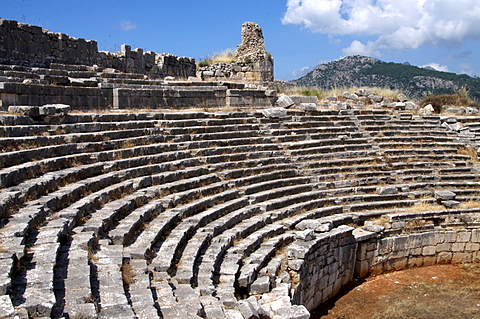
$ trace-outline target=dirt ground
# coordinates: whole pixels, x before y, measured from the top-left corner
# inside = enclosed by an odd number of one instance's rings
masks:
[[[346,292],[342,296],[318,309],[312,315],[313,319],[387,319],[460,318],[468,319],[480,318],[480,265],[441,265],[409,269],[369,278]]]

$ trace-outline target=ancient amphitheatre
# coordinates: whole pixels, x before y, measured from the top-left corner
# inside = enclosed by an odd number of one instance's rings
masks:
[[[310,97],[279,96],[269,85],[273,78],[273,60],[265,51],[261,29],[251,22],[244,25],[236,63],[212,65],[196,73],[195,60],[123,46],[121,53],[98,52],[96,43],[9,20],[0,20],[0,95],[1,99],[0,208],[0,318],[309,318],[309,312],[338,293],[351,279],[412,267],[438,264],[479,262],[480,253],[479,177],[476,151],[479,122],[476,116],[444,116],[417,112],[410,102],[399,101],[377,108],[367,108],[350,100],[325,104]]]

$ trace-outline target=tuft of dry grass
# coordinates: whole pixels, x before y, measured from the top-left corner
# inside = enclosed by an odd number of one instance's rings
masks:
[[[390,223],[389,219],[387,217],[381,216],[382,217],[375,218],[368,221],[369,224],[376,225],[384,226],[384,227],[389,225]]]
[[[295,96],[317,96],[321,100],[327,97],[338,97],[341,101],[344,92],[348,92],[352,93],[356,92],[360,89],[366,89],[371,91],[373,95],[376,95],[391,99],[392,100],[396,100],[397,96],[402,92],[398,90],[393,90],[389,88],[385,87],[384,88],[378,87],[337,87],[329,89],[324,89],[312,87],[296,86],[280,86],[276,88],[279,93],[284,93],[288,95]]]
[[[235,52],[235,50],[230,48],[220,52],[216,52],[210,55],[203,59],[198,64],[199,67],[206,66],[216,63],[231,63],[236,61]]]
[[[135,282],[135,275],[133,269],[133,267],[128,263],[124,263],[126,264],[123,264],[121,269],[122,275],[122,280],[124,284],[124,286],[128,286],[127,287],[131,285]]]
[[[473,162],[477,163],[479,162],[478,157],[478,150],[471,146],[467,146],[458,149],[457,152],[460,155],[466,155],[470,157],[471,157]]]
[[[417,213],[427,211],[434,211],[443,210],[446,208],[443,206],[435,203],[431,203],[427,201],[422,200],[407,208],[406,208],[405,212],[408,213]]]

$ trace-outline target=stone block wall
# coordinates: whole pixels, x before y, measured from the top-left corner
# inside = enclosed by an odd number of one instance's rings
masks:
[[[98,55],[97,42],[80,38],[74,38],[62,33],[54,33],[36,26],[20,23],[16,21],[0,19],[0,63],[5,64],[32,65],[45,66],[52,62],[68,64],[82,64],[91,65],[96,64]]]
[[[294,271],[298,277],[298,284],[295,288],[291,303],[304,305],[310,312],[323,302],[334,296],[342,287],[353,279],[357,243],[352,233],[354,228],[347,226],[341,226],[331,231],[325,233],[310,241],[297,241],[293,244],[289,246],[288,254],[289,258],[288,263],[288,267]]]
[[[169,54],[158,54],[152,51],[144,52],[142,48],[133,50],[127,45],[122,45],[120,52],[114,53],[103,51],[99,53],[97,42],[92,40],[86,40],[82,38],[74,38],[62,33],[55,33],[37,26],[20,23],[16,21],[0,19],[0,64],[8,64],[32,66],[49,67],[51,63],[82,65],[95,65],[107,68],[114,68],[122,72],[147,74],[153,78],[171,76],[188,78],[190,76],[195,76],[196,67],[194,58],[177,57]]]
[[[36,84],[23,85],[20,83],[7,83],[0,83],[0,99],[4,107],[11,105],[34,105],[57,104],[66,104],[74,106],[77,109],[91,110],[92,109],[104,109],[112,106],[112,90],[95,87],[71,87],[48,85],[34,85]]]
[[[272,83],[274,79],[273,64],[273,59],[267,59],[262,61],[244,62],[220,63],[215,63],[211,65],[202,67],[197,72],[197,77],[206,80],[226,80],[267,86]]]
[[[374,239],[359,243],[357,255],[357,262],[356,271],[360,277],[369,274],[379,274],[384,272],[400,270],[410,267],[423,266],[446,263],[480,262],[480,229],[458,229],[456,230],[438,230],[415,234],[411,234]]]
[[[225,105],[226,94],[227,90],[226,86],[195,86],[191,87],[167,87],[160,89],[141,89],[119,88],[113,89],[113,107],[121,109],[124,108],[156,108],[161,107],[168,108],[170,107],[175,108],[202,107],[208,108],[211,107],[220,107]]]

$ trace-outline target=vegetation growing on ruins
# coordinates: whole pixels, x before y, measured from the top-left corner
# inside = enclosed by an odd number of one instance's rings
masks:
[[[431,95],[424,98],[420,101],[420,106],[424,106],[430,104],[432,105],[437,113],[440,113],[443,106],[464,106],[479,107],[480,103],[473,100],[470,96],[468,91],[464,88],[461,89],[452,94],[445,94]]]
[[[235,57],[235,52],[234,50],[229,48],[222,51],[211,54],[204,58],[199,62],[198,63],[198,67],[202,67],[210,65],[214,63],[230,63],[235,62],[236,58]]]
[[[292,96],[317,96],[320,100],[324,99],[328,97],[336,97],[340,98],[344,92],[355,92],[360,89],[364,89],[371,90],[372,94],[381,96],[389,98],[395,100],[398,94],[402,92],[399,90],[391,89],[387,87],[335,87],[328,89],[322,89],[317,87],[313,87],[290,85],[277,85],[276,89],[279,93],[283,93]]]

